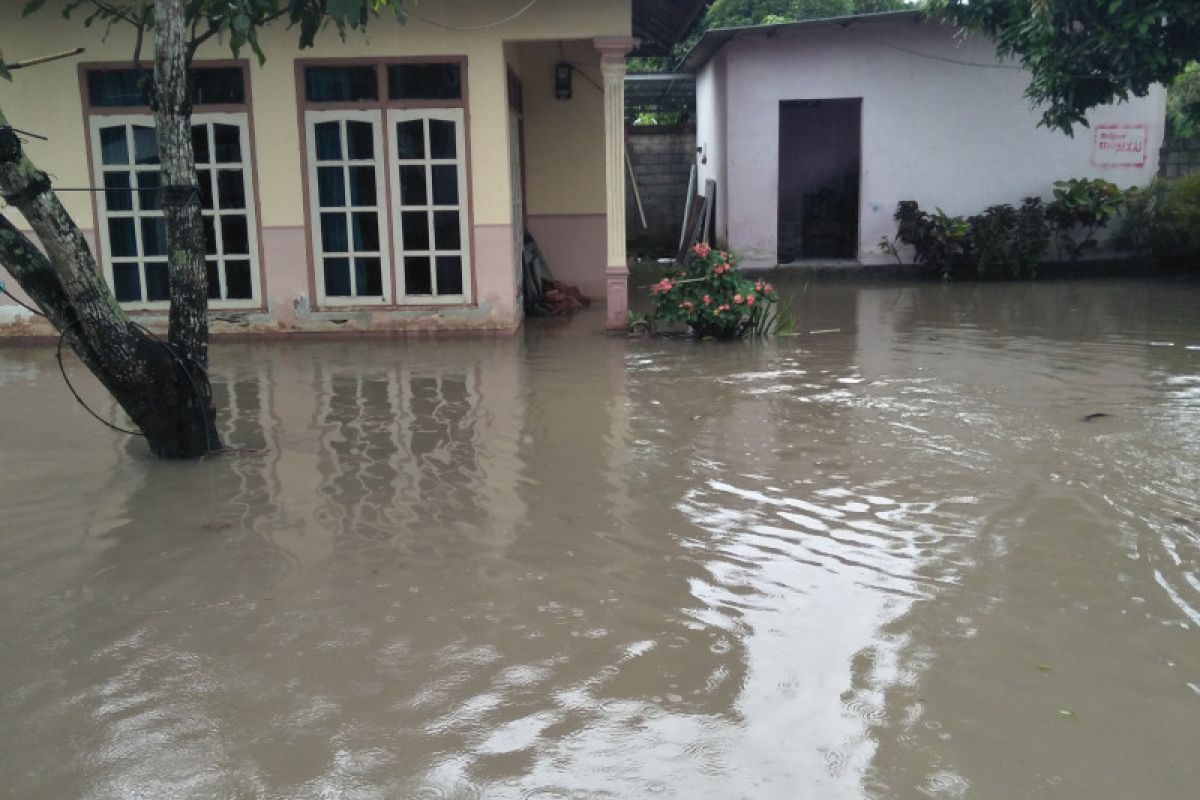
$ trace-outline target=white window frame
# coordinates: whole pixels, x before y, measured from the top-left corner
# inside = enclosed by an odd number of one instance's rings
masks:
[[[395,266],[389,256],[391,252],[387,214],[388,202],[386,177],[383,173],[387,159],[382,128],[384,123],[382,110],[326,109],[308,109],[304,114],[306,139],[310,227],[309,241],[311,246],[313,271],[318,304],[322,306],[391,306],[395,271]],[[322,238],[315,127],[322,122],[367,122],[373,125],[375,158],[373,163],[376,179],[376,203],[373,208],[377,217],[379,248],[377,255],[381,266],[381,296],[326,296],[324,261],[326,255]],[[333,257],[347,257],[350,262],[350,277],[352,288],[355,283],[353,229],[348,227],[347,234],[350,250],[347,254],[331,253]],[[348,156],[337,162],[321,161],[320,166],[341,166],[344,170],[351,166],[368,166],[371,162],[349,159]],[[350,205],[350,187],[345,185],[346,211],[369,211],[372,207]],[[347,145],[343,134],[343,149]]]
[[[156,128],[152,114],[92,114],[89,119],[92,153],[93,185],[97,187],[96,198],[97,217],[96,226],[104,276],[110,288],[115,288],[108,222],[110,218],[134,218],[143,296],[146,292],[145,264],[149,259],[144,255],[140,219],[146,217],[164,217],[164,211],[142,211],[138,209],[140,198],[134,181],[132,195],[133,211],[110,211],[107,206],[107,197],[104,187],[104,168],[100,129],[118,125]],[[256,309],[262,306],[259,237],[256,203],[254,165],[251,148],[249,114],[244,112],[207,112],[193,114],[192,126],[215,123],[235,126],[239,129],[243,186],[246,207],[236,212],[245,212],[246,219],[252,296],[248,299],[212,299],[208,307],[218,309]],[[167,310],[170,301],[129,301],[120,304],[127,310]],[[139,170],[131,157],[129,165],[122,165],[126,172],[161,171],[161,164]],[[219,212],[206,210],[201,213],[206,218],[217,217]],[[214,183],[214,206],[219,205]],[[151,260],[167,260],[166,255]],[[226,169],[234,167],[233,163],[224,165]],[[210,164],[207,168],[214,169],[218,165]]]
[[[388,163],[391,197],[391,213],[396,232],[393,248],[393,268],[395,272],[399,297],[398,305],[464,305],[473,302],[472,269],[467,173],[469,156],[466,150],[466,116],[463,107],[450,108],[388,109],[386,117],[389,143]],[[423,159],[402,159],[398,158],[397,123],[424,120],[427,148]],[[406,274],[404,260],[405,256],[429,256],[435,294],[409,296],[405,287]],[[405,206],[401,203],[400,180],[400,166],[424,166],[426,170],[427,203],[419,206]],[[405,250],[401,214],[405,211],[426,211],[429,216],[429,250]],[[440,251],[436,249],[433,220],[435,211],[458,211],[460,226],[460,249],[455,251]],[[448,121],[455,124],[456,146],[454,159],[434,159],[429,149],[428,120]],[[458,201],[456,205],[434,205],[432,171],[433,165],[453,165],[457,168],[458,188]],[[462,294],[436,294],[436,259],[438,255],[458,256],[461,260],[462,278]]]

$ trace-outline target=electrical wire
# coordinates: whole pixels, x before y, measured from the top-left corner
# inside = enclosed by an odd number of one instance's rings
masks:
[[[37,316],[45,317],[46,315],[37,309],[27,304],[8,291],[3,282],[0,282],[0,293],[5,295],[16,304],[24,308]]]
[[[917,57],[974,68],[998,69],[1018,71],[1026,71],[1025,66],[1002,64],[967,61],[914,50],[878,40],[868,36],[861,36],[859,30],[851,27],[833,22],[824,22],[829,26],[837,29],[848,35],[853,34],[863,41]]]
[[[428,24],[445,30],[459,32],[467,32],[487,30],[501,26],[517,19],[531,9],[540,0],[531,0],[526,5],[503,19],[477,26],[455,26],[441,23],[426,17],[412,10],[407,10],[407,15]]]

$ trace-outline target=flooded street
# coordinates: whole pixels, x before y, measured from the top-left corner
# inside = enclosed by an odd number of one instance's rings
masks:
[[[142,442],[101,428],[64,389],[51,349],[0,351],[0,797],[22,798],[204,797],[335,798],[1193,798],[1200,774],[1200,282],[1074,282],[979,286],[792,284],[804,335],[762,344],[604,337],[595,310],[567,324],[539,320],[513,339],[224,344],[213,347],[213,379],[225,442],[253,451],[184,465],[153,461]],[[117,413],[76,366],[82,391],[110,419]]]

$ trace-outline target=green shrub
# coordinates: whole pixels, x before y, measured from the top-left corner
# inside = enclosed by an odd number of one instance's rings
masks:
[[[1122,209],[1125,195],[1113,182],[1097,179],[1074,179],[1054,182],[1054,198],[1046,207],[1045,215],[1054,232],[1060,259],[1064,253],[1073,259],[1078,259],[1098,246],[1094,235]]]
[[[1115,248],[1153,258],[1166,265],[1175,265],[1200,259],[1200,173],[1173,181],[1157,180],[1147,189],[1132,189],[1128,192],[1121,223],[1112,241]]]
[[[700,243],[689,253],[682,267],[678,267],[651,288],[655,319],[670,323],[683,322],[700,337],[729,338],[758,333],[770,333],[768,322],[776,317],[771,308],[779,299],[771,285],[761,280],[751,281],[738,272],[736,255],[712,249]]]

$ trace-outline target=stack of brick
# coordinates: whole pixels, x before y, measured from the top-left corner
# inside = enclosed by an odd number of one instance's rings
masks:
[[[695,161],[696,139],[694,129],[663,126],[638,126],[628,128],[628,150],[649,227],[643,228],[631,184],[627,185],[627,235],[631,254],[637,256],[672,256],[678,243],[691,168]]]
[[[1174,138],[1168,138],[1162,150],[1160,164],[1160,173],[1162,177],[1172,179],[1193,174],[1200,173],[1200,137],[1190,139]]]

